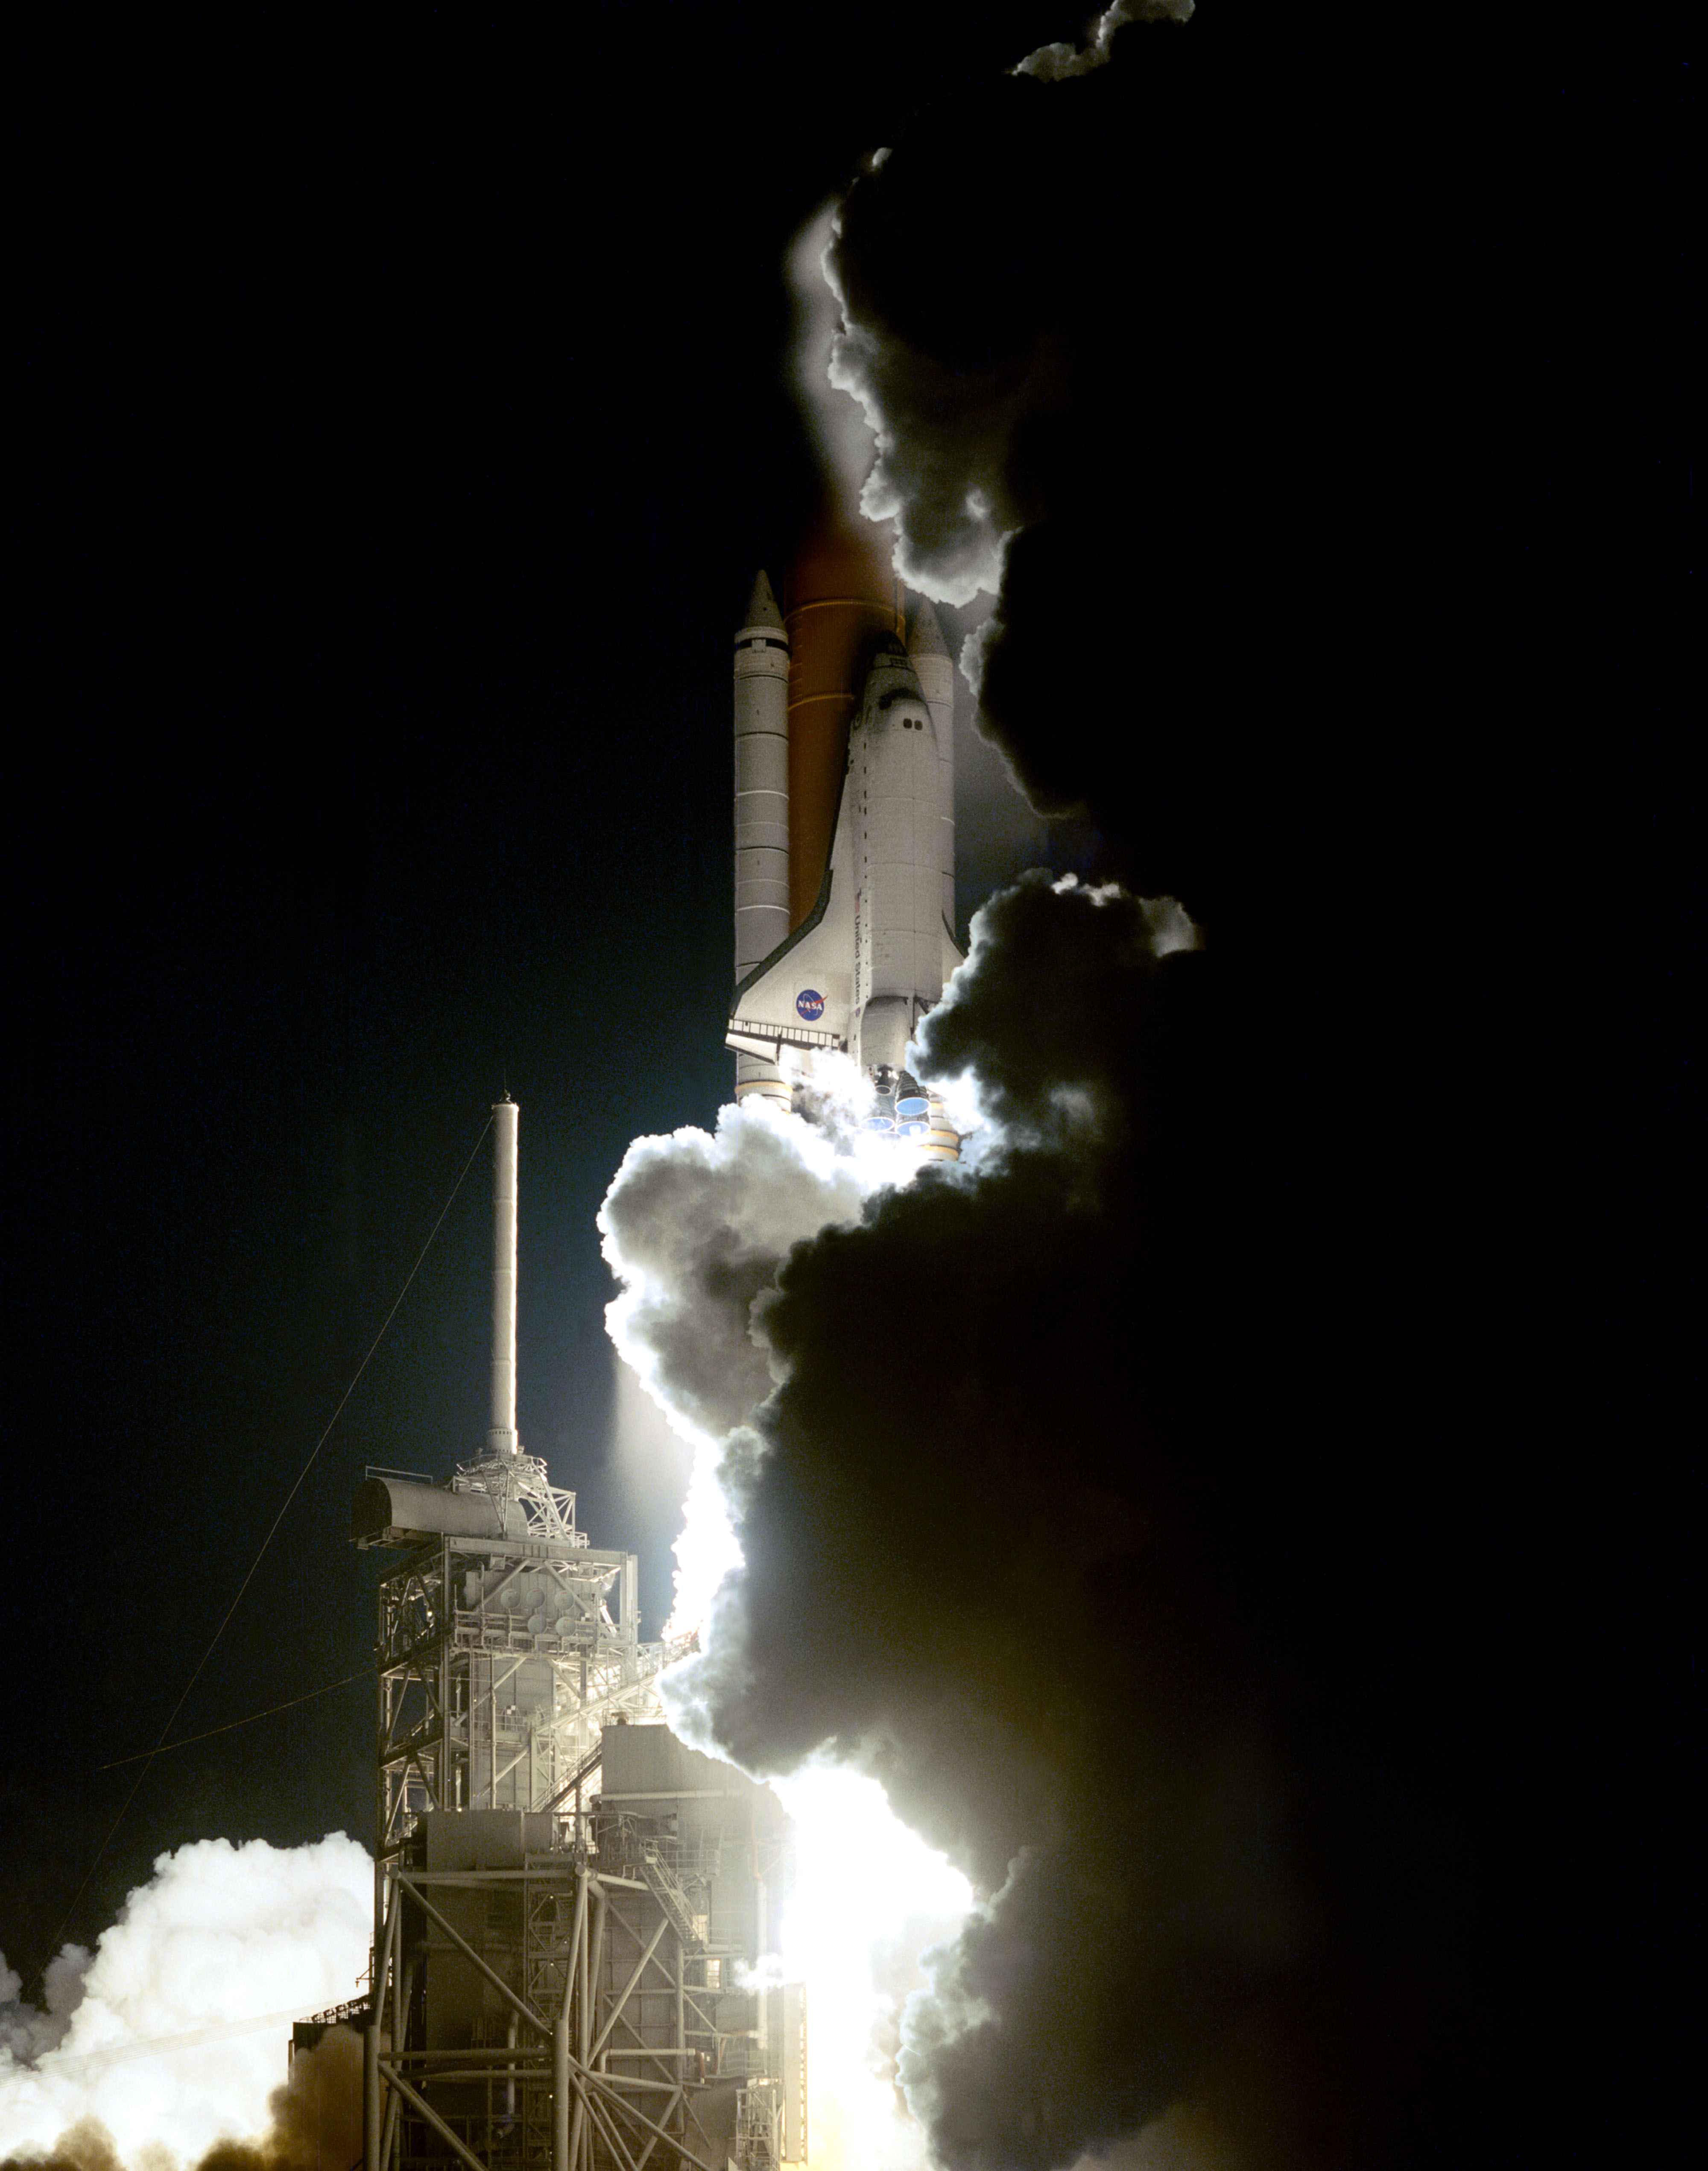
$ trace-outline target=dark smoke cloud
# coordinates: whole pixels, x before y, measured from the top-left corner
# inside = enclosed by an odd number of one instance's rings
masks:
[[[1319,819],[1375,699],[1391,700],[1392,665],[1365,675],[1393,610],[1404,496],[1423,474],[1379,281],[1351,283],[1379,237],[1363,231],[1337,160],[1363,133],[1368,118],[1299,24],[1227,0],[1191,19],[1105,23],[1107,64],[1060,75],[1009,74],[929,109],[847,190],[827,263],[845,319],[835,368],[865,407],[876,437],[865,508],[894,523],[898,570],[918,587],[952,600],[1000,587],[996,607],[961,654],[988,732],[1040,809],[1089,812],[1113,871],[1143,894],[1177,894],[1201,921],[1240,923],[1272,881],[1299,882],[1301,823]],[[1433,326],[1406,326],[1408,367],[1427,374]]]
[[[1220,911],[1229,884],[1249,885],[1252,844],[1298,805],[1298,761],[1265,758],[1254,724],[1273,710],[1276,663],[1297,646],[1298,576],[1319,549],[1333,453],[1309,418],[1347,354],[1339,326],[1299,321],[1301,299],[1321,284],[1307,240],[1315,210],[1299,171],[1273,27],[1229,24],[1223,19],[1110,21],[1090,46],[1111,64],[1006,76],[931,109],[847,192],[827,265],[846,320],[834,370],[866,408],[877,442],[865,507],[895,524],[897,568],[913,585],[952,602],[1000,587],[997,608],[962,652],[989,731],[1037,807],[1052,812],[1089,809],[1118,871],[1144,893],[1177,893],[1198,917]]]
[[[758,1319],[785,1378],[729,1461],[747,1569],[729,1586],[687,1691],[704,1734],[748,1766],[777,1770],[828,1742],[881,1776],[899,1811],[971,1872],[987,1898],[906,2021],[899,2070],[943,2163],[958,2168],[1056,2165],[1132,2129],[1174,2100],[1240,2005],[1308,1949],[1317,1929],[1287,1853],[1275,1706],[1253,1686],[1251,1623],[1239,1617],[1278,1449],[1247,1380],[1217,1371],[1215,1327],[1247,1241],[1202,1070],[1202,958],[1159,908],[1034,876],[985,909],[968,966],[924,1035],[926,1073],[974,1071],[997,1133],[979,1171],[933,1171],[791,1252]]]
[[[0,2171],[125,2171],[108,2132],[97,2120],[90,2118],[77,2120],[48,2151],[13,2153],[0,2160]]]
[[[1006,1141],[978,1170],[934,1174],[792,1252],[758,1312],[782,1381],[736,1461],[747,1572],[727,1591],[698,1686],[703,1724],[742,1761],[775,1768],[827,1739],[882,1775],[900,1811],[973,1870],[986,1900],[907,2026],[908,2085],[955,2171],[1059,2165],[1186,2101],[1243,2163],[1368,2165],[1631,2154],[1612,2044],[1634,1959],[1617,1768],[1647,1768],[1646,1688],[1610,1657],[1609,1635],[1643,1637],[1656,1441],[1653,1110],[1639,1048],[1672,998],[1631,935],[1583,901],[1609,871],[1652,896],[1668,629],[1646,422],[1668,364],[1626,335],[1646,213],[1625,176],[1657,177],[1653,97],[1607,31],[1562,22],[1551,38],[1218,3],[1191,21],[1115,29],[1104,65],[1003,78],[929,110],[848,190],[830,266],[849,319],[838,365],[877,426],[870,506],[894,519],[906,577],[941,596],[1001,577],[997,608],[969,658],[987,728],[1039,807],[1084,812],[1095,876],[1179,899],[1205,934],[1202,952],[1148,955],[1134,910],[1035,884],[1000,904],[970,980],[927,1029],[927,1063],[977,1069]],[[1566,1471],[1599,1470],[1592,1505]]]
[[[1197,947],[1197,932],[1175,899],[1137,899],[1116,887],[1082,887],[1072,875],[1056,881],[1037,870],[991,900],[974,919],[969,971],[959,976],[922,1027],[919,1045],[934,1080],[971,1075],[994,1136],[971,1141],[973,1152],[1003,1152],[1021,1144],[1067,1149],[1103,1140],[1126,1125],[1130,1113],[1124,1096],[1132,1036],[1144,1030],[1153,971],[1164,957]]]
[[[317,2042],[295,2052],[287,2081],[270,2099],[272,2130],[260,2143],[220,2142],[205,2154],[195,2171],[330,2171],[361,2162],[362,2152],[363,2049],[361,2037],[350,2029],[331,2026]]]

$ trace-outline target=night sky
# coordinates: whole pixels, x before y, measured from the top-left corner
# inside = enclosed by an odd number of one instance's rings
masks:
[[[573,34],[458,9],[191,10],[131,22],[74,10],[35,38],[21,605],[29,694],[7,794],[21,1107],[13,1132],[10,1454],[41,1469],[29,1550],[50,1602],[16,1596],[29,1718],[7,1729],[5,1952],[38,1966],[133,1776],[95,1767],[153,1744],[506,1087],[523,1108],[520,1425],[600,1543],[640,1547],[650,1632],[668,1600],[668,1529],[635,1520],[604,1468],[612,1387],[595,1209],[633,1136],[712,1118],[732,1075],[720,1038],[731,973],[729,643],[761,563],[781,575],[818,486],[784,374],[790,311],[780,267],[790,236],[926,95],[1036,42],[1036,10],[967,6],[908,21],[880,16],[829,65],[798,9],[582,10]],[[483,1153],[385,1343],[293,1505],[176,1731],[195,1734],[366,1668],[371,1577],[346,1546],[348,1497],[367,1462],[445,1473],[484,1439],[489,1192]],[[66,1930],[88,1940],[162,1849],[208,1833],[293,1841],[336,1825],[369,1836],[371,1701],[361,1686],[156,1767]]]
[[[874,318],[977,370],[1036,306],[1074,329],[1069,387],[1018,464],[1013,630],[986,681],[994,724],[1041,799],[1080,811],[1027,855],[1182,897],[1220,941],[1224,976],[1198,1056],[1231,1107],[1246,1256],[1234,1304],[1266,1319],[1252,1398],[1286,1406],[1290,1454],[1325,1444],[1300,1575],[1353,1552],[1384,1632],[1411,1607],[1402,1676],[1356,1683],[1463,1804],[1482,1791],[1500,1836],[1466,1877],[1569,1887],[1606,2042],[1645,2004],[1646,1941],[1672,1917],[1654,1750],[1679,1728],[1670,1356],[1690,778],[1673,740],[1684,572],[1673,61],[1583,16],[1534,47],[1449,25],[1280,28],[1234,0],[1199,8],[1205,62],[1175,94],[1126,105],[1112,66],[1092,143],[1033,140],[986,91],[998,69],[1081,24],[1077,8],[983,4],[816,11],[723,3],[537,13],[440,8],[59,12],[29,42],[16,592],[25,643],[6,796],[17,1102],[8,1134],[12,1708],[5,1729],[0,1948],[29,1981],[59,1936],[90,1943],[160,1852],[195,1838],[371,1836],[371,1573],[346,1543],[348,1497],[369,1462],[444,1475],[485,1431],[485,1150],[174,1726],[195,1735],[355,1674],[354,1686],[158,1760],[99,1859],[137,1767],[100,1768],[153,1745],[506,1090],[522,1106],[519,1426],[599,1544],[639,1548],[648,1632],[667,1603],[670,1528],[609,1464],[612,1375],[595,1211],[631,1138],[712,1118],[730,1084],[729,643],[757,566],[781,576],[819,487],[785,378],[789,237],[923,107],[933,144],[855,235]]]

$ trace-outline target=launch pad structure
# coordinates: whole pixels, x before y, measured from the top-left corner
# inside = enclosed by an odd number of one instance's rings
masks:
[[[375,1936],[371,1996],[335,2016],[365,2031],[363,2171],[769,2171],[806,2162],[805,1995],[760,1968],[774,1949],[791,1862],[788,1820],[771,1790],[679,1742],[663,1723],[658,1675],[689,1647],[640,1640],[636,1556],[594,1548],[576,1525],[574,1495],[551,1485],[543,1462],[522,1452],[515,1429],[517,1108],[507,1100],[495,1108],[493,1398],[485,1451],[441,1487],[419,1477],[371,1470],[352,1505],[354,1541],[386,1554],[377,1590]]]
[[[790,1876],[789,1824],[771,1792],[677,1741],[663,1723],[659,1675],[684,1650],[640,1639],[636,1557],[592,1547],[543,1461],[522,1452],[515,1421],[517,1109],[495,1107],[491,1410],[485,1450],[442,1485],[414,1474],[371,1469],[353,1504],[352,1537],[385,1555],[377,1591],[375,1936],[371,1997],[337,2016],[366,2029],[363,2171],[771,2171],[807,2161],[804,1991],[774,1981],[777,1926]],[[738,1099],[792,1108],[819,1067],[851,1061],[870,1088],[865,1128],[908,1143],[924,1161],[956,1160],[961,1144],[936,1095],[908,1072],[914,1033],[962,957],[955,936],[954,668],[929,603],[910,610],[891,574],[833,522],[814,533],[778,601],[761,572],[734,646],[735,984],[726,1028]]]

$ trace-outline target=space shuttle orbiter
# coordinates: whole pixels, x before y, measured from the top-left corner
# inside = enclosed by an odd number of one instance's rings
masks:
[[[762,571],[736,641],[734,668],[736,978],[725,1043],[737,1053],[737,1098],[757,1093],[786,1103],[819,1051],[843,1049],[870,1076],[878,1096],[875,1123],[914,1134],[929,1152],[950,1156],[956,1145],[934,1102],[904,1071],[905,1049],[920,1016],[935,1003],[962,955],[954,939],[953,666],[929,602],[906,607],[900,586],[875,569],[852,539],[822,529],[787,582],[783,609]]]

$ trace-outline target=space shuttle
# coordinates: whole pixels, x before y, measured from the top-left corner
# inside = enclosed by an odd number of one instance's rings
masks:
[[[846,1052],[871,1080],[875,1098],[870,1128],[899,1131],[932,1158],[955,1158],[958,1144],[937,1102],[904,1069],[908,1040],[963,957],[954,936],[953,665],[929,602],[912,603],[854,539],[827,526],[817,531],[788,580],[781,608],[763,571],[758,577],[734,651],[736,987],[725,1037],[737,1058],[737,1100],[758,1094],[786,1106],[825,1050]]]

